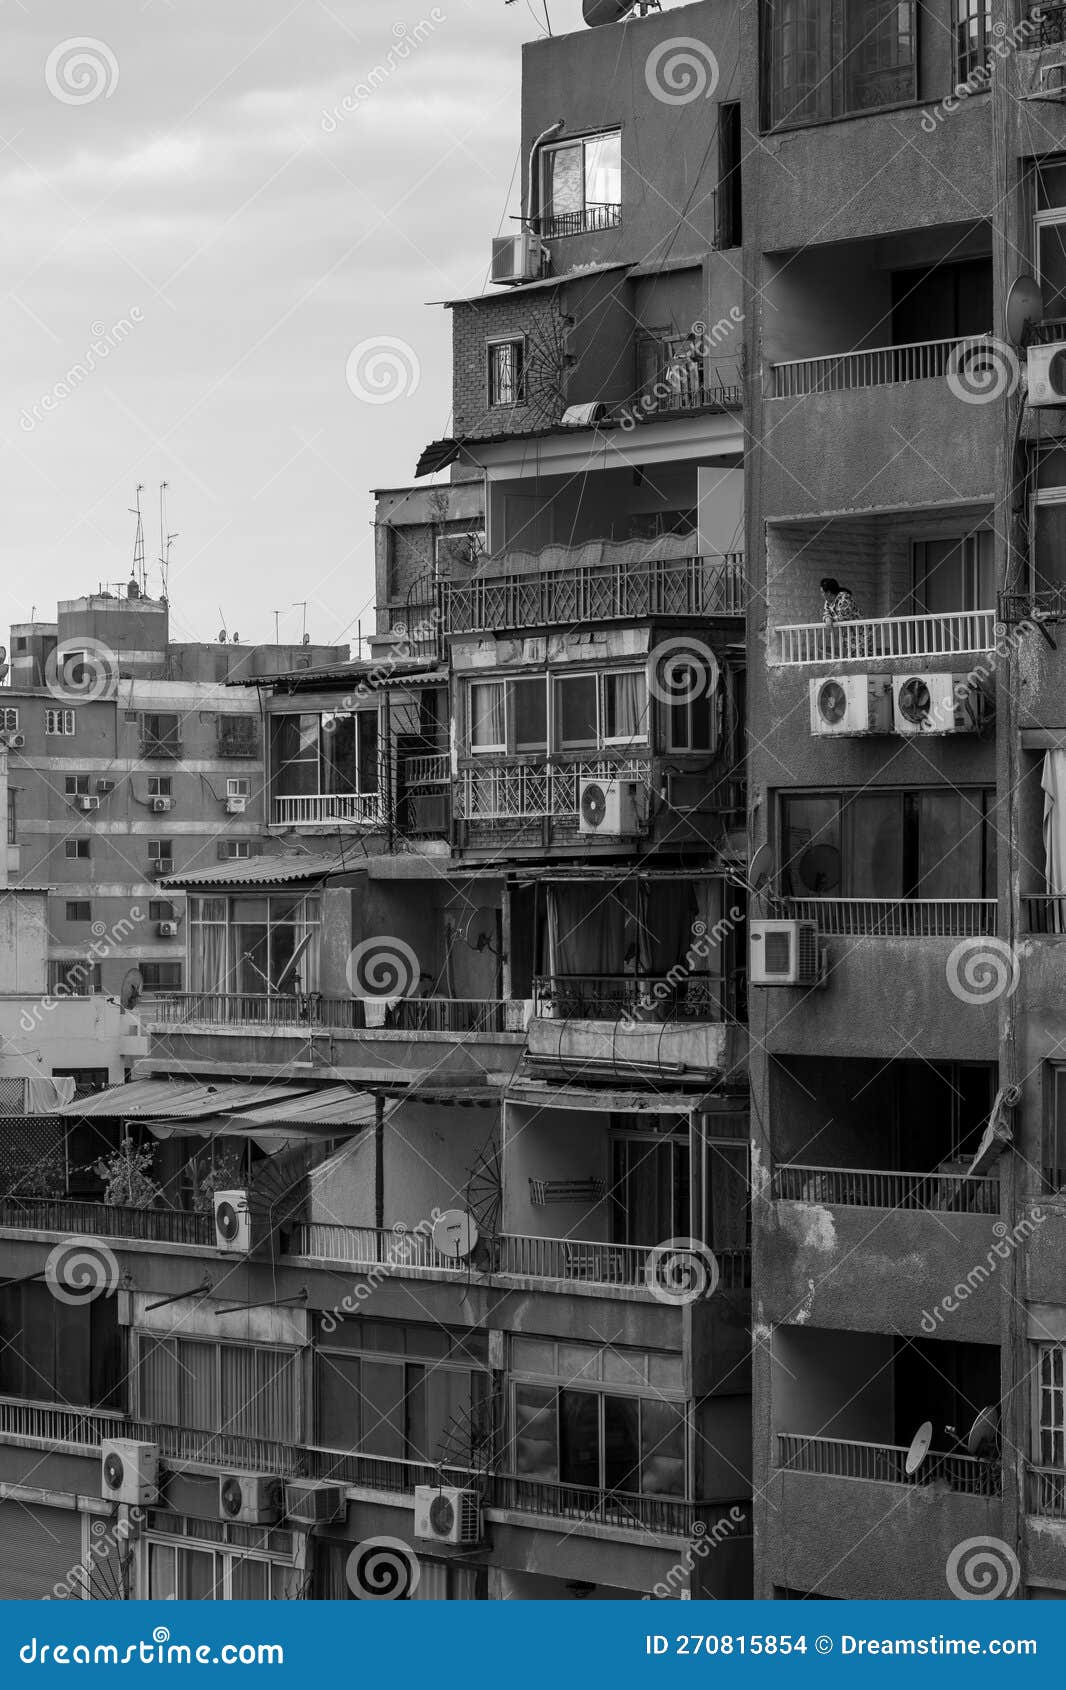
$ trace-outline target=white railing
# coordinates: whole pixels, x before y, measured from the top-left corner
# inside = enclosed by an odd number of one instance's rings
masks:
[[[561,765],[507,763],[460,770],[456,791],[456,815],[467,820],[570,818],[577,818],[579,783],[583,780],[633,780],[647,786],[650,778],[650,765],[647,761],[597,762]]]
[[[778,649],[771,661],[782,666],[803,666],[824,662],[854,662],[884,659],[982,653],[995,649],[995,610],[989,609],[933,614],[869,618],[828,625],[823,622],[777,627]]]
[[[380,794],[315,794],[309,795],[276,797],[273,801],[273,825],[306,825],[320,823],[337,823],[384,824],[384,802]]]
[[[450,778],[450,760],[447,753],[433,753],[408,756],[403,761],[403,778],[408,786],[425,785],[447,785]]]
[[[991,1216],[999,1214],[999,1183],[996,1177],[826,1167],[786,1163],[774,1171],[772,1188],[775,1199],[819,1205],[839,1205],[913,1211],[946,1211]]]
[[[889,899],[814,897],[788,899],[789,914],[794,918],[816,921],[820,934],[827,936],[898,937],[915,938],[990,935],[995,933],[997,904],[995,899]]]
[[[938,1481],[955,1491],[981,1496],[999,1495],[1001,1486],[1000,1463],[959,1453],[940,1453],[932,1451],[914,1473],[907,1470],[908,1447],[794,1434],[778,1434],[778,1458],[780,1467],[808,1474],[903,1485],[923,1485]]]
[[[867,349],[777,363],[770,366],[772,398],[791,398],[822,392],[860,389],[889,384],[939,379],[945,377],[952,366],[952,356],[959,348],[959,358],[979,360],[984,347],[991,344],[981,336],[963,340],[953,339]]]

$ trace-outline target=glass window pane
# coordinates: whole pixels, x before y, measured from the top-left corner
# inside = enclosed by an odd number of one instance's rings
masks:
[[[402,1459],[407,1453],[405,1438],[406,1417],[405,1410],[405,1367],[403,1363],[364,1358],[362,1369],[362,1410],[363,1429],[361,1446],[364,1452],[381,1456]]]
[[[647,1493],[681,1496],[685,1495],[685,1418],[682,1406],[663,1402],[646,1400],[641,1403],[641,1490]]]
[[[474,683],[470,689],[470,742],[473,747],[504,749],[506,742],[504,708],[504,688],[502,683]]]
[[[556,683],[556,706],[558,713],[558,737],[560,746],[572,748],[587,746],[595,747],[598,743],[597,722],[597,679],[594,674],[560,678]]]
[[[584,207],[584,144],[578,143],[549,149],[545,155],[545,201],[543,209],[546,215],[555,216],[568,212],[581,211]]]
[[[841,842],[838,798],[832,797],[789,797],[784,799],[782,810],[783,877],[786,889],[793,896],[830,896],[839,892],[841,884]]]
[[[1040,225],[1038,231],[1038,246],[1039,278],[1043,287],[1046,319],[1057,320],[1066,319],[1066,221]]]
[[[560,1478],[565,1483],[596,1488],[600,1487],[600,1439],[599,1422],[600,1398],[596,1393],[564,1390],[559,1393],[559,1452]]]
[[[521,1384],[514,1389],[513,1456],[515,1473],[530,1478],[553,1480],[559,1477],[557,1414],[557,1394],[554,1388]]]
[[[319,1352],[316,1359],[316,1440],[327,1448],[348,1451],[358,1449],[360,1430],[359,1397],[360,1362],[358,1357]]]
[[[178,1594],[176,1583],[176,1550],[174,1546],[164,1544],[150,1543],[148,1547],[148,1600],[164,1600],[175,1599]]]
[[[233,1560],[231,1564],[231,1600],[268,1600],[270,1596],[269,1573],[269,1565],[266,1561],[243,1558]]]
[[[518,750],[544,750],[547,744],[547,689],[543,679],[516,679],[512,684],[512,699],[515,728],[515,743]]]
[[[612,674],[604,677],[604,734],[607,739],[646,738],[646,684],[644,675],[635,672],[630,674]]]
[[[216,1558],[213,1553],[181,1547],[177,1551],[178,1599],[193,1601],[222,1599],[220,1569],[216,1565]]]
[[[903,807],[901,794],[895,793],[868,793],[854,798],[845,807],[847,873],[846,880],[846,896],[891,899],[903,895]]]
[[[640,1441],[640,1401],[635,1397],[618,1397],[606,1396],[603,1400],[604,1440],[604,1483],[607,1489],[638,1492],[641,1484]]]
[[[939,791],[914,795],[918,821],[918,879],[911,895],[922,898],[978,898],[982,896],[983,794],[971,790],[967,792]]]
[[[621,200],[621,138],[619,133],[589,139],[585,145],[585,207],[599,205],[618,205]]]

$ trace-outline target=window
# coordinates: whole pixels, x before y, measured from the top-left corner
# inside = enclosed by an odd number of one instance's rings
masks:
[[[261,995],[281,991],[293,994],[317,990],[321,915],[321,901],[316,895],[241,895],[188,898],[189,949],[191,989],[197,992]]]
[[[87,900],[80,900],[76,901],[67,901],[65,907],[65,918],[68,922],[77,923],[84,923],[91,920],[91,902]]]
[[[40,1401],[105,1408],[125,1408],[123,1388],[125,1375],[123,1334],[118,1322],[118,1296],[107,1295],[77,1306],[55,1297],[50,1286],[38,1281],[0,1286],[0,1325],[5,1337],[0,1349],[0,1394]]]
[[[915,611],[921,615],[987,609],[995,606],[994,563],[993,553],[994,536],[991,530],[981,530],[973,534],[918,541],[913,544],[913,568]]]
[[[995,897],[996,833],[993,821],[994,791],[981,788],[943,789],[931,787],[910,792],[886,789],[853,793],[783,795],[781,812],[785,889],[793,897],[838,897],[892,900],[927,899],[986,899]]]
[[[76,712],[71,709],[53,709],[45,709],[45,733],[49,736],[73,736],[76,731]]]
[[[2,707],[0,711],[0,731],[7,732],[17,731],[19,726],[19,709],[10,707]]]
[[[608,744],[620,744],[647,739],[646,679],[641,671],[615,673],[590,673],[556,677],[555,684],[556,745],[559,750],[593,748]]]
[[[17,812],[16,808],[17,794],[15,789],[9,787],[8,794],[7,829],[7,845],[13,845],[17,844]]]
[[[741,176],[742,142],[741,109],[739,102],[720,103],[718,110],[719,132],[719,148],[718,219],[717,240],[719,248],[726,249],[741,246],[743,239]]]
[[[675,666],[671,673],[671,692],[675,697],[675,702],[664,702],[664,710],[667,748],[672,751],[713,752],[718,746],[718,716],[720,701],[717,689],[710,690],[707,670],[697,662],[683,667]]]
[[[470,753],[525,754],[555,750],[576,750],[645,741],[648,735],[646,678],[643,670],[612,672],[588,671],[571,675],[520,677],[470,683],[468,698],[468,738]],[[549,729],[549,701],[551,701],[553,726]]]
[[[296,1351],[184,1338],[159,1338],[140,1333],[137,1381],[140,1419],[217,1433],[221,1427],[228,1433],[292,1444],[298,1442],[299,1369]]]
[[[453,1600],[468,1601],[487,1599],[487,1570],[484,1566],[466,1565],[454,1559],[438,1560],[426,1556],[420,1545],[418,1559],[420,1577],[410,1599],[437,1601]],[[356,1599],[346,1577],[346,1567],[352,1551],[351,1541],[333,1541],[320,1535],[317,1539],[311,1579],[311,1595],[314,1600],[337,1601]]]
[[[375,795],[379,789],[378,725],[376,709],[370,710],[275,716],[272,720],[272,765],[275,795],[288,797],[336,794]]]
[[[611,1236],[616,1242],[651,1247],[665,1238],[702,1237],[715,1251],[750,1249],[748,1144],[702,1138],[697,1145],[695,1191],[691,1179],[692,1152],[687,1131],[655,1133],[616,1130],[612,1134]]]
[[[251,843],[247,840],[221,840],[218,845],[218,858],[223,861],[251,859]]]
[[[142,753],[151,756],[177,756],[180,751],[180,720],[178,714],[168,713],[146,713],[143,719],[142,742]]]
[[[147,784],[148,788],[148,794],[149,798],[172,796],[172,777],[149,776]]]
[[[1066,1185],[1066,1066],[1053,1066],[1051,1072],[1050,1110],[1047,1125],[1043,1172],[1045,1181],[1052,1191],[1061,1191]]]
[[[149,900],[149,921],[154,922],[168,921],[174,919],[174,904],[169,900]]]
[[[471,750],[479,751],[505,751],[507,743],[506,726],[505,684],[501,682],[472,683],[470,689],[469,729]]]
[[[909,345],[931,340],[985,335],[991,332],[995,321],[993,297],[993,276],[990,257],[896,270],[891,273],[892,315],[892,344]]]
[[[490,342],[488,346],[488,402],[491,407],[504,407],[525,404],[525,343],[521,338],[503,341]]]
[[[520,752],[545,751],[547,746],[547,689],[542,677],[528,679],[516,679],[511,683],[510,698],[513,721],[515,749]]]
[[[558,143],[544,148],[541,155],[541,200],[540,233],[547,238],[556,238],[619,226],[621,219],[621,136],[618,130]]]
[[[220,714],[218,718],[218,750],[221,757],[255,757],[259,748],[258,724],[253,716]]]
[[[989,53],[992,36],[992,0],[953,0],[955,40],[955,75],[957,83],[964,83],[974,76],[982,81],[989,62]]]
[[[250,782],[245,776],[235,778],[227,778],[226,785],[226,798],[241,797],[248,797],[250,789]]]
[[[772,129],[834,119],[916,100],[918,95],[914,0],[762,0],[763,92],[764,123]]]
[[[64,784],[66,796],[88,795],[89,789],[89,775],[66,775]]]
[[[70,859],[88,859],[90,855],[90,840],[86,838],[73,838],[65,840],[65,858]]]
[[[178,962],[145,962],[140,963],[139,968],[145,992],[181,991],[182,987],[182,964]]]
[[[304,1576],[289,1560],[273,1559],[264,1554],[251,1554],[246,1546],[231,1550],[177,1542],[152,1536],[147,1537],[149,1600],[212,1600],[257,1601],[294,1599],[300,1595]],[[262,1531],[254,1536],[264,1548],[286,1534]],[[202,1531],[205,1522],[197,1521],[196,1526]],[[175,1517],[175,1527],[180,1528],[182,1521]]]
[[[470,1465],[484,1450],[489,1435],[487,1355],[483,1337],[390,1322],[346,1320],[331,1334],[323,1333],[315,1357],[316,1441],[325,1448],[402,1459]]]
[[[60,997],[84,997],[100,993],[102,989],[101,966],[84,959],[51,962],[49,966],[50,988],[52,995]]]
[[[1066,1393],[1064,1389],[1066,1346],[1059,1343],[1038,1345],[1038,1407],[1037,1411],[1038,1459],[1040,1465],[1062,1471],[1066,1468]],[[1066,1498],[1066,1479],[1060,1481],[1059,1502]]]
[[[147,844],[147,854],[150,862],[158,862],[162,861],[173,862],[173,845],[171,839],[148,839]]]

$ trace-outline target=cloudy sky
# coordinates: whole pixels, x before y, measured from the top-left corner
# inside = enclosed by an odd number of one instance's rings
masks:
[[[371,624],[372,558],[368,488],[408,483],[420,445],[449,426],[448,315],[426,303],[483,286],[491,238],[516,208],[520,45],[543,34],[543,0],[126,0],[7,0],[0,128],[0,267],[3,291],[2,624],[54,614],[54,603],[129,576],[135,487],[143,482],[149,558],[158,554],[158,483],[170,482],[172,632],[179,639],[213,639],[222,623],[246,638],[273,639],[276,609],[283,637],[300,637],[304,598],[313,638],[344,641]],[[385,372],[351,355],[364,341],[400,341],[402,396],[385,405],[358,396]],[[547,0],[556,34],[580,26],[580,0]],[[376,65],[388,73],[368,95],[364,82]]]

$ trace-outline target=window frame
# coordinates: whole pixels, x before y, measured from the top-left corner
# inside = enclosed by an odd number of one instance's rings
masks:
[[[165,776],[149,775],[147,779],[148,798],[165,797],[172,797],[173,777]]]
[[[779,789],[777,793],[776,821],[783,894],[790,899],[807,900],[823,897],[833,901],[855,898],[904,904],[919,901],[931,895],[904,889],[897,894],[856,892],[850,888],[846,815],[849,801],[896,796],[900,799],[900,878],[903,885],[909,870],[917,872],[921,846],[920,817],[916,810],[908,813],[908,802],[932,795],[954,795],[970,800],[977,794],[982,799],[981,885],[987,889],[975,894],[934,897],[934,901],[947,903],[992,900],[998,895],[992,870],[996,853],[989,854],[989,842],[995,831],[991,819],[995,801],[995,787],[985,785],[945,786],[931,784],[920,786],[872,786],[844,788]],[[825,894],[794,886],[792,858],[789,854],[787,818],[789,802],[796,800],[825,800],[835,802],[840,872],[837,888]],[[908,852],[916,859],[908,866]]]
[[[88,796],[90,779],[89,774],[67,774],[64,778],[64,795],[69,797]]]
[[[92,909],[91,900],[65,900],[65,921],[72,924],[82,924],[92,921]],[[85,913],[75,913],[83,910]]]
[[[763,133],[774,133],[877,115],[920,103],[921,42],[918,29],[922,8],[915,0],[860,0],[869,10],[863,20],[851,20],[849,0],[833,0],[827,9],[823,0],[759,0],[760,125]],[[909,14],[910,60],[895,62],[896,71],[911,70],[910,87],[905,97],[864,105],[856,96],[864,81],[887,67],[863,70],[852,56],[878,36],[878,7],[889,19],[905,6]],[[797,33],[804,29],[817,32],[816,44],[786,58],[774,56],[778,30]],[[778,67],[801,55],[809,61],[813,73],[805,80],[788,84],[777,73]],[[802,12],[790,20],[782,16],[788,6]],[[813,114],[791,115],[814,102]],[[781,116],[777,109],[791,97],[791,108]]]
[[[545,758],[588,755],[611,750],[648,747],[651,740],[651,699],[646,666],[612,666],[604,668],[570,667],[528,674],[520,673],[501,674],[481,672],[467,679],[463,704],[464,719],[463,752],[473,758]],[[557,693],[559,684],[592,677],[596,685],[596,733],[595,740],[564,743],[561,736],[561,711]],[[642,691],[640,721],[643,731],[633,735],[606,735],[605,728],[607,716],[607,682],[628,676],[637,680]],[[473,745],[474,688],[481,686],[499,686],[503,694],[504,739],[501,743]],[[519,742],[515,684],[544,682],[545,690],[545,743]]]
[[[615,125],[577,135],[568,136],[542,146],[538,158],[538,213],[536,224],[547,239],[557,238],[589,232],[589,212],[599,210],[608,214],[617,208],[618,218],[609,222],[605,214],[603,227],[620,226],[623,200],[622,126]],[[581,154],[581,207],[565,211],[556,211],[549,202],[551,161],[559,152],[579,150]],[[618,199],[609,201],[588,201],[588,152],[589,146],[616,140],[618,152]],[[573,218],[574,227],[555,231],[550,226],[555,223],[564,223]]]
[[[991,0],[952,0],[952,33],[955,86],[967,85],[974,79],[985,80],[985,74],[990,61],[994,39]],[[964,34],[972,20],[977,23],[977,46],[964,45]],[[968,92],[981,92],[985,89],[977,88]]]
[[[0,732],[17,732],[19,728],[19,708],[5,706],[0,708]]]
[[[73,737],[77,729],[76,712],[73,708],[47,707],[44,712],[44,731],[46,737]]]
[[[65,860],[89,860],[91,856],[91,836],[77,836],[64,841]]]
[[[516,410],[528,404],[526,380],[527,370],[528,337],[524,334],[493,337],[486,340],[486,394],[488,409],[493,410]],[[499,376],[496,366],[496,355],[505,348],[517,353],[517,372],[513,377],[514,398],[499,398]]]

